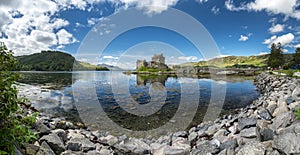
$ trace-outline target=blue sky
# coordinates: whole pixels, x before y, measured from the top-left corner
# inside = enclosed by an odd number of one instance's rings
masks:
[[[14,51],[16,55],[22,55],[40,52],[42,50],[58,50],[66,52],[76,56],[80,47],[84,40],[98,25],[99,35],[103,36],[112,34],[114,23],[110,23],[110,27],[102,23],[106,21],[112,16],[130,9],[137,9],[146,16],[159,16],[173,9],[179,10],[190,16],[203,25],[214,40],[220,52],[220,56],[233,55],[246,56],[264,54],[269,51],[269,45],[274,42],[281,42],[284,46],[285,53],[293,53],[296,47],[300,47],[300,2],[296,0],[253,0],[249,1],[235,0],[226,0],[222,1],[218,0],[71,0],[67,1],[59,0],[44,0],[24,1],[14,0],[8,1],[4,0],[0,0],[0,40],[5,42],[8,47]],[[176,60],[197,61],[204,59],[187,37],[174,31],[158,27],[145,26],[130,30],[114,39],[105,50],[99,52],[98,42],[91,47],[90,51],[95,50],[92,57],[77,56],[79,60],[95,63],[105,63],[116,64],[116,61],[120,61],[120,56],[129,55],[134,52],[137,59],[139,50],[141,55],[145,55],[155,48],[162,53],[167,55],[169,63],[175,63],[175,59],[171,60],[171,50],[177,50]],[[183,20],[174,16],[173,21],[177,20],[178,26],[186,27],[188,23],[180,22]],[[192,33],[200,27],[188,30]],[[123,23],[126,23],[126,19],[123,19]],[[160,22],[169,22],[167,20]]]

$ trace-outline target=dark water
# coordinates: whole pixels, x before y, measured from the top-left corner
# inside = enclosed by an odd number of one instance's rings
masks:
[[[173,128],[184,129],[199,124],[205,119],[213,119],[217,116],[221,116],[225,114],[233,113],[235,109],[244,107],[249,104],[258,97],[259,93],[255,89],[251,77],[227,77],[222,79],[214,78],[192,78],[161,75],[144,75],[140,76],[134,75],[126,75],[121,72],[26,72],[22,72],[23,79],[19,82],[35,86],[40,86],[38,88],[26,86],[22,89],[21,93],[25,94],[33,103],[36,108],[46,112],[65,116],[72,120],[81,121],[91,128],[103,130],[108,130],[121,127],[127,131],[144,131],[153,130],[169,124],[176,124]],[[122,132],[118,129],[117,132]]]

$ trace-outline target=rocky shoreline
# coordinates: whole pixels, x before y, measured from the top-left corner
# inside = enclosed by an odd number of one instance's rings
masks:
[[[212,122],[204,122],[186,131],[180,131],[164,135],[157,139],[143,139],[124,136],[116,137],[104,131],[90,131],[82,125],[75,125],[71,122],[67,121],[63,118],[57,118],[40,113],[34,128],[39,134],[40,139],[33,144],[25,144],[23,150],[18,150],[26,154],[48,154],[52,155],[59,154],[87,154],[91,155],[128,154],[181,155],[196,154],[202,155],[207,154],[232,155],[234,154],[243,155],[261,155],[300,154],[300,121],[296,119],[295,111],[300,105],[300,93],[299,80],[291,78],[275,76],[265,73],[263,73],[255,78],[255,84],[261,93],[260,97],[247,107],[237,110],[237,114],[222,117]],[[28,114],[34,111],[27,105]]]

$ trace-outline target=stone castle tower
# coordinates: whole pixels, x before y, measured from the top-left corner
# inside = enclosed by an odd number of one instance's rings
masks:
[[[142,67],[152,68],[157,69],[168,69],[168,67],[165,63],[165,56],[164,58],[163,54],[157,54],[153,55],[151,60],[153,61],[148,62],[145,60],[137,60],[136,64],[136,68],[137,70],[141,68]]]

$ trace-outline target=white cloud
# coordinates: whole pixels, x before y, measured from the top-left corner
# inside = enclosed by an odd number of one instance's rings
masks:
[[[297,8],[295,7],[299,6],[299,3],[297,3],[297,0],[271,0],[273,1],[267,0],[255,0],[254,2],[244,3],[246,2],[243,3],[239,6],[235,6],[233,2],[233,0],[228,0],[225,2],[225,6],[228,10],[233,11],[239,11],[243,10],[254,11],[265,11],[272,14],[282,14],[288,17],[292,17],[295,18],[300,19],[300,11],[295,9]]]
[[[106,55],[101,58],[106,59],[115,59],[115,60],[119,59],[119,57],[109,56],[111,55]]]
[[[104,18],[92,18],[88,19],[88,26],[93,26],[103,19]]]
[[[240,35],[239,41],[242,41],[243,42],[248,40],[250,38],[248,36]]]
[[[59,30],[56,34],[58,38],[58,42],[60,45],[64,45],[69,44],[76,42],[76,40],[71,33],[68,32],[64,29],[60,29],[62,30]]]
[[[220,12],[220,8],[217,8],[215,5],[211,10],[211,12],[215,13],[213,14],[218,14]]]
[[[158,14],[166,10],[170,7],[176,5],[176,3],[180,0],[119,0],[121,3],[125,5],[125,9],[126,8],[133,6],[138,7],[136,8],[142,9],[146,11],[146,13],[150,14],[154,13]]]
[[[269,54],[269,52],[260,52],[258,55],[258,56],[263,55]]]
[[[181,56],[177,58],[180,60],[189,61],[196,61],[199,59],[195,56]]]
[[[284,30],[285,25],[281,24],[275,24],[277,25],[273,25],[270,29],[269,27],[269,32],[274,34],[275,33],[283,32]]]
[[[264,44],[268,44],[269,48],[270,47],[272,43],[276,43],[280,42],[282,45],[282,46],[290,44],[294,39],[295,38],[293,34],[291,33],[287,33],[289,34],[285,34],[281,36],[278,36],[278,37],[275,35],[270,38],[265,40],[263,43]]]
[[[298,45],[295,45],[295,48],[300,48],[300,44],[296,44]]]
[[[207,0],[196,0],[196,2],[203,3],[205,3],[209,1]]]

